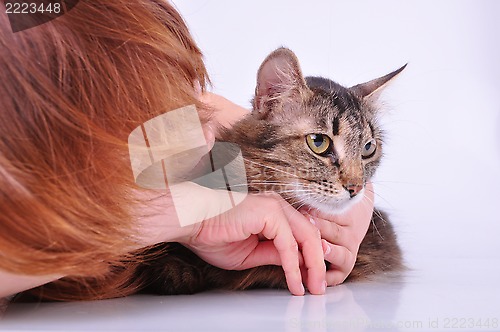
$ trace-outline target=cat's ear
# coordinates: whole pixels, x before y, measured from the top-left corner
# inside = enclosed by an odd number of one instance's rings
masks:
[[[407,67],[407,63],[400,68],[386,75],[367,82],[356,85],[350,88],[355,94],[364,99],[377,100],[380,94],[387,85],[391,81]]]
[[[282,47],[277,49],[268,55],[259,68],[257,75],[257,82],[253,104],[254,111],[258,113],[258,117],[265,118],[276,103],[286,101],[292,102],[300,97],[301,91],[308,89],[300,67],[299,62],[296,56],[291,50]]]

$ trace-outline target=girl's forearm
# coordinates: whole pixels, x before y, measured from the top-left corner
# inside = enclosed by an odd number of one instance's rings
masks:
[[[49,282],[54,281],[63,277],[62,275],[29,276],[14,274],[4,271],[0,270],[0,299],[6,297],[10,296],[23,291],[45,284]]]

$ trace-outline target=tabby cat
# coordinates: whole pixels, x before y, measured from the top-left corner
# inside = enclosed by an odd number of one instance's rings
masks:
[[[253,101],[253,112],[222,134],[222,141],[236,143],[241,149],[245,162],[250,192],[274,190],[296,208],[304,206],[334,214],[346,209],[364,196],[365,184],[374,175],[382,155],[382,134],[377,121],[378,112],[375,102],[380,90],[393,78],[402,71],[404,67],[377,79],[348,88],[321,77],[303,77],[297,58],[293,52],[284,48],[278,48],[266,58],[258,71],[256,92]],[[138,276],[146,286],[144,291],[160,294],[189,294],[209,289],[287,288],[284,274],[281,266],[263,266],[241,271],[228,271],[217,268],[203,261],[190,251],[178,243],[167,243],[153,248],[149,252],[165,251],[162,256],[148,263],[144,263],[138,271]],[[395,234],[384,213],[375,209],[370,227],[361,245],[355,267],[347,280],[355,280],[382,273],[403,269],[402,256]]]

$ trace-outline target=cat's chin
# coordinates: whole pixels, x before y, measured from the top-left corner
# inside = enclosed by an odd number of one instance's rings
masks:
[[[309,197],[305,197],[301,198],[303,206],[307,209],[312,209],[317,210],[324,214],[331,215],[339,215],[344,213],[352,207],[363,199],[364,195],[364,188],[356,196],[352,198],[348,196],[346,197],[337,198],[323,197],[319,198]]]

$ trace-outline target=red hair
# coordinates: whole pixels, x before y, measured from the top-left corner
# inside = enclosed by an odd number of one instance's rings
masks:
[[[145,121],[170,110],[197,102],[194,91],[195,84],[205,86],[207,76],[201,55],[181,17],[171,5],[161,0],[82,0],[68,13],[46,24],[13,34],[6,15],[0,15],[0,269],[13,273],[34,275],[61,274],[68,277],[43,288],[43,297],[58,299],[106,298],[128,294],[134,289],[124,272],[119,277],[112,272],[127,270],[127,264],[133,265],[136,256],[126,254],[134,242],[134,222],[138,204],[128,153],[127,138],[132,130]]]

